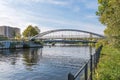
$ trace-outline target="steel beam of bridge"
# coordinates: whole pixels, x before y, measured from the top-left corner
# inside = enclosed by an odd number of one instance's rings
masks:
[[[45,43],[50,43],[54,42],[61,43],[80,43],[78,42],[87,43],[96,43],[96,41],[83,40],[44,40]]]
[[[39,38],[39,39],[43,40],[42,39],[44,40],[45,39],[89,39],[91,37],[87,36],[80,36],[76,35],[78,36],[74,35],[70,36],[63,35],[61,36],[47,36]],[[98,37],[93,37],[96,38],[98,39]]]
[[[32,37],[30,40],[37,38],[38,39],[39,37],[39,39],[48,34],[54,33],[57,32],[68,31],[71,32],[69,31],[74,32],[79,32],[88,34],[92,35],[90,37],[93,35],[97,36],[101,38],[104,38],[104,36],[102,35],[91,32],[87,31],[80,30],[74,29],[55,29],[57,30],[52,30],[41,33]]]
[[[74,43],[72,42],[76,43],[80,42],[87,43],[96,43],[98,39],[103,38],[105,37],[102,35],[87,31],[80,30],[74,29],[58,29],[54,30],[51,30],[44,32],[32,37],[30,40],[36,40],[34,39],[41,40],[44,42],[57,42],[62,43],[60,42],[69,43]],[[75,34],[72,33],[73,31],[74,33]],[[66,33],[63,33],[64,32]],[[67,33],[68,32],[70,33]],[[92,41],[93,40],[95,41]]]

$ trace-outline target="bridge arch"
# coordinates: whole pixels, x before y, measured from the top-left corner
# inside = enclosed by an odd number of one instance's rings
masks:
[[[71,32],[69,31],[74,32],[79,32],[89,34],[94,35],[100,38],[104,38],[104,36],[99,34],[87,31],[80,30],[74,29],[58,29],[54,30],[51,30],[40,33],[37,35],[33,36],[30,40],[38,38],[36,39],[39,39],[46,35],[57,32],[67,31]]]

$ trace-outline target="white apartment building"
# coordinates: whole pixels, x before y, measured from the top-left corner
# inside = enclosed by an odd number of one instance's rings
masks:
[[[15,38],[16,35],[20,35],[20,29],[15,27],[5,26],[0,26],[0,35],[10,38]]]

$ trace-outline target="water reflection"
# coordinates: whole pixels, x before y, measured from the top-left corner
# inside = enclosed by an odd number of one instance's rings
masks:
[[[18,52],[20,51],[16,52],[16,50],[14,53],[14,50],[0,50],[0,61],[3,62],[8,62],[8,60],[10,64],[11,63],[13,65],[17,64],[16,63],[17,58],[19,57]]]
[[[23,53],[23,57],[24,59],[25,65],[30,66],[37,64],[40,60],[41,58],[42,60],[42,50],[41,48],[38,52],[38,49],[29,49],[31,50],[27,50]]]
[[[20,49],[12,50],[14,49],[8,50],[0,50],[0,62],[7,62],[11,64],[12,65],[16,65],[16,63],[20,60],[22,60],[25,65],[27,66],[31,66],[37,64],[40,60],[41,58],[42,60],[42,48],[40,49],[34,48],[30,48],[32,49]]]
[[[37,49],[37,48],[26,49],[4,50],[0,50],[0,80],[67,80],[67,76],[69,72],[75,73],[84,63],[88,58],[89,60],[89,55],[94,52],[94,48],[87,46],[78,46],[80,47],[72,46],[61,46],[63,47],[58,46],[49,48],[47,45],[46,47]]]

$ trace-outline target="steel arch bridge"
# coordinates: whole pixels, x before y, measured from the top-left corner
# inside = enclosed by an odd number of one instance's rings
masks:
[[[96,39],[92,42],[94,42],[99,39],[102,38],[104,38],[104,36],[99,34],[87,31],[80,30],[74,29],[57,29],[55,30],[50,30],[39,34],[34,36],[29,40],[32,40],[37,39],[46,41],[47,42],[68,42],[66,41],[71,42],[87,42],[85,41],[91,42],[90,39],[93,40],[91,39]]]

